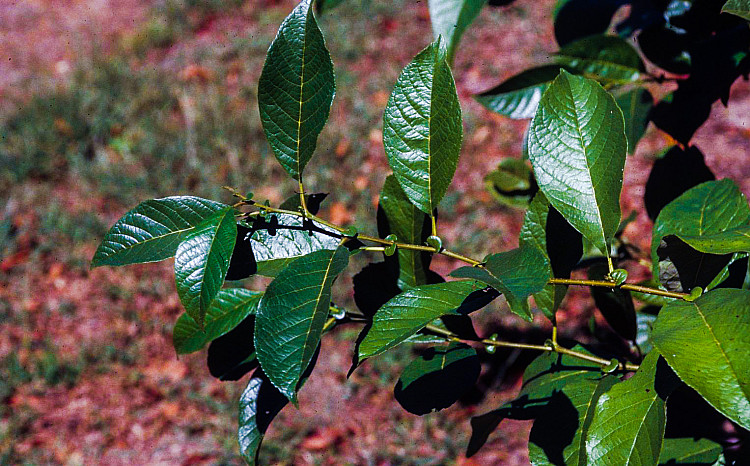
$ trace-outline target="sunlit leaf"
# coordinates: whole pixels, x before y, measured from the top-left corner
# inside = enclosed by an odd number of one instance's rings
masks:
[[[461,38],[466,29],[478,15],[487,0],[429,0],[428,4],[432,26],[433,36],[437,40],[441,35],[447,43],[447,62],[452,64],[454,55]]]

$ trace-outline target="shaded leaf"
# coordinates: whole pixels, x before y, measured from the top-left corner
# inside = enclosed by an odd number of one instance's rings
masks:
[[[449,282],[415,287],[405,291],[390,300],[377,311],[373,319],[373,324],[360,344],[358,358],[360,362],[366,358],[379,354],[399,344],[429,323],[442,315],[460,313],[462,305],[473,292],[482,287],[473,281],[454,281]]]
[[[750,430],[750,358],[747,351],[750,346],[750,291],[733,289],[714,289],[692,302],[678,301],[667,304],[660,313],[654,325],[652,337],[655,346],[682,380],[696,391],[717,410],[746,429]]]
[[[449,407],[476,383],[481,368],[479,359],[474,349],[462,343],[452,343],[448,346],[429,348],[404,369],[394,389],[395,398],[404,409],[412,414],[421,415]]]
[[[256,313],[255,344],[257,356],[264,371],[274,385],[295,404],[297,395],[296,388],[318,345],[329,310],[331,286],[335,278],[348,265],[348,253],[345,248],[341,247],[334,251],[319,250],[297,259],[284,268],[267,288]]]
[[[447,62],[452,64],[454,55],[460,41],[461,37],[466,29],[478,15],[487,0],[429,0],[429,9],[432,26],[433,35],[435,40],[442,36],[447,43]]]
[[[487,109],[513,119],[527,119],[533,117],[543,93],[549,85],[558,75],[562,67],[558,65],[546,65],[526,70],[510,78],[499,85],[476,96],[475,99]]]
[[[738,16],[746,20],[750,21],[750,1],[746,0],[728,0],[723,6],[721,11]]]
[[[615,13],[619,7],[626,3],[624,0],[557,0],[554,12],[554,32],[557,43],[561,46],[580,38],[606,32]]]
[[[646,354],[652,351],[653,347],[652,337],[651,339],[653,325],[657,317],[656,315],[649,314],[641,312],[638,312],[636,316],[637,326],[637,333],[635,341],[642,354]]]
[[[275,38],[269,49],[258,85],[258,101],[261,119],[266,136],[279,162],[290,175],[299,180],[306,165],[313,155],[317,142],[317,138],[326,122],[335,91],[333,64],[312,11],[311,0],[302,0],[287,18],[283,21]]]
[[[178,354],[186,354],[200,350],[207,343],[223,335],[233,329],[249,315],[254,314],[262,294],[242,288],[227,288],[219,291],[206,313],[203,328],[198,325],[193,318],[186,314],[181,315],[176,322],[173,332],[173,344]]]
[[[343,3],[346,0],[315,0],[315,10],[317,14],[323,14],[336,7]]]
[[[616,97],[616,101],[623,113],[625,125],[625,131],[628,143],[628,153],[634,153],[638,142],[646,131],[649,119],[649,113],[654,103],[652,95],[647,89],[641,88],[637,88],[621,94]]]
[[[638,80],[645,71],[645,67],[637,51],[625,40],[615,36],[594,35],[579,39],[562,47],[555,58],[557,62],[570,68],[577,74],[583,74],[604,82],[626,83]]]
[[[431,214],[445,194],[455,172],[462,142],[462,128],[461,111],[452,75],[446,60],[445,42],[438,40],[419,53],[411,63],[404,68],[395,86],[385,110],[383,129],[383,142],[390,166],[410,201],[425,213]]]
[[[513,158],[505,158],[499,163],[497,168],[486,175],[484,180],[486,188],[495,199],[502,204],[514,207],[527,208],[534,194],[538,189],[529,166],[525,161]]]
[[[513,250],[487,256],[483,267],[463,267],[453,271],[450,275],[457,278],[469,278],[481,281],[491,286],[504,295],[512,312],[529,321],[533,318],[528,305],[528,297],[532,294],[541,291],[545,286],[550,277],[549,270],[549,260],[536,248],[523,246]]]
[[[174,266],[177,291],[181,301],[187,313],[200,326],[204,325],[204,318],[207,310],[222,286],[228,270],[231,256],[235,244],[237,232],[233,208],[227,207],[202,222],[193,230],[188,233],[178,247],[175,256]]]
[[[586,449],[589,463],[594,464],[605,462],[609,464],[657,464],[662,445],[666,421],[666,399],[679,382],[675,376],[656,352],[651,352],[646,357],[633,377],[614,386],[599,398],[586,440]]]
[[[727,272],[726,268],[732,260],[732,254],[721,255],[707,254],[696,251],[677,237],[671,235],[662,238],[660,246],[657,250],[659,274],[660,281],[667,289],[675,291],[689,291],[696,287],[700,287],[706,289],[716,280],[719,275]]]
[[[636,339],[637,331],[636,314],[632,298],[629,291],[618,288],[613,289],[593,286],[590,290],[596,306],[614,331],[624,338],[632,341]],[[589,269],[588,274],[590,279],[602,280],[606,276],[608,271],[605,264],[596,264]]]
[[[202,221],[228,206],[217,202],[190,196],[177,196],[144,201],[117,221],[104,237],[92,260],[91,268],[106,265],[115,266],[158,261],[174,256],[178,246],[188,232],[192,231]]]
[[[257,272],[257,265],[251,245],[251,238],[253,230],[241,224],[237,224],[237,236],[232,254],[228,271],[225,280],[231,281],[234,280],[241,280],[249,277]]]
[[[704,253],[715,254],[729,254],[737,252],[750,252],[750,226],[746,225],[742,225],[737,227],[713,234],[703,235],[676,235],[691,247],[696,250]]]
[[[608,254],[608,246],[618,228],[621,214],[619,203],[627,144],[622,114],[611,96],[597,83],[586,78],[574,76],[563,70],[543,96],[536,114],[529,129],[528,150],[538,184],[552,206],[560,212],[570,224],[580,232],[602,252]]]
[[[712,465],[721,458],[723,449],[721,445],[708,439],[702,438],[698,439],[690,438],[665,438],[659,460],[659,465],[698,465],[702,464],[707,465]]]

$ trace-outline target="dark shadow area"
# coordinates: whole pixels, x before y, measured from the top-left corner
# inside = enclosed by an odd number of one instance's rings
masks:
[[[624,339],[634,341],[637,333],[637,326],[635,309],[631,295],[629,291],[618,288],[612,289],[600,287],[590,287],[590,291],[596,306],[612,329]],[[608,267],[604,264],[596,264],[589,268],[588,275],[589,279],[602,280],[608,274]]]
[[[603,33],[607,31],[615,13],[620,7],[628,3],[624,0],[567,0],[558,3],[554,24],[554,33],[557,42],[561,47],[575,40],[591,35]]]
[[[541,448],[550,462],[555,465],[565,465],[563,450],[571,444],[580,424],[578,412],[568,397],[561,391],[555,391],[533,424],[529,438],[529,443],[533,443]]]
[[[663,238],[657,250],[660,274],[659,280],[664,284],[674,283],[674,272],[676,271],[681,290],[687,292],[698,286],[705,289],[731,260],[732,254],[721,255],[701,253],[692,248],[686,243],[676,236],[670,235]]]
[[[223,381],[236,381],[258,366],[258,361],[253,357],[255,352],[253,336],[255,319],[255,315],[249,315],[239,325],[229,332],[214,340],[210,343],[207,352],[207,364],[211,375]]]

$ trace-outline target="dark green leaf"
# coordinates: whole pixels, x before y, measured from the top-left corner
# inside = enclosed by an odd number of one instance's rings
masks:
[[[532,68],[510,78],[501,84],[474,97],[478,102],[490,110],[513,119],[527,119],[533,117],[543,93],[560,72],[561,66],[557,65],[547,65],[536,68]]]
[[[718,461],[722,456],[723,449],[721,445],[708,439],[703,438],[699,439],[689,438],[665,438],[659,460],[659,465],[695,465],[700,464],[711,465]]]
[[[421,415],[449,407],[476,383],[481,368],[479,359],[474,349],[462,343],[452,343],[448,346],[430,348],[409,364],[403,371],[394,390],[395,398],[405,410],[413,414]]]
[[[461,110],[452,75],[446,60],[445,42],[438,40],[419,53],[411,63],[404,68],[393,90],[385,111],[383,129],[383,139],[390,166],[410,201],[425,213],[431,214],[445,194],[455,172],[462,142],[462,127]]]
[[[750,356],[748,352],[750,345],[750,291],[733,289],[714,289],[692,302],[678,301],[667,304],[660,312],[653,329],[653,343],[681,379],[696,391],[717,410],[750,431]]]
[[[723,6],[721,11],[738,16],[746,20],[750,21],[750,1],[746,0],[728,0]]]
[[[207,343],[223,335],[233,329],[249,315],[254,314],[262,294],[242,288],[227,288],[219,291],[206,313],[203,329],[198,325],[194,319],[187,314],[182,314],[175,324],[173,332],[173,344],[178,354],[186,354],[200,350]]]
[[[663,237],[669,235],[702,236],[716,234],[746,224],[750,218],[750,208],[746,199],[731,179],[727,179],[705,182],[690,189],[664,207],[658,215],[653,228],[651,253],[654,267],[653,274],[658,277],[658,265],[659,259],[657,251]]]
[[[627,144],[622,113],[611,96],[597,83],[589,79],[571,75],[563,70],[543,96],[536,114],[529,129],[528,150],[538,184],[552,206],[560,212],[570,224],[580,232],[603,253],[608,254],[608,246],[619,226],[621,213],[619,202]]]
[[[237,230],[234,215],[234,209],[227,207],[203,221],[187,234],[177,249],[174,262],[176,285],[179,297],[188,314],[200,326],[204,325],[204,317],[209,307],[222,286],[228,270],[231,256],[236,240]]]
[[[217,202],[190,196],[177,196],[145,201],[119,219],[104,237],[93,258],[91,266],[96,267],[106,265],[115,266],[158,261],[174,256],[178,246],[188,232],[192,231],[203,220],[227,206]]]
[[[590,464],[599,464],[603,462],[607,464],[628,465],[633,464],[650,465],[657,464],[662,445],[666,421],[666,399],[679,382],[656,352],[651,352],[646,357],[633,377],[614,386],[599,398],[586,440],[586,450]]]
[[[533,320],[528,304],[528,297],[532,294],[542,291],[550,277],[550,268],[548,259],[536,248],[523,246],[513,250],[491,255],[486,258],[484,267],[462,267],[452,272],[451,276],[459,278],[470,278],[479,280],[491,286],[504,295],[512,312],[529,321]]]
[[[315,10],[317,14],[323,14],[336,7],[343,3],[346,0],[315,0]]]
[[[750,252],[750,226],[746,225],[742,225],[731,229],[712,234],[702,235],[690,235],[678,234],[677,236],[693,248],[703,253],[716,254],[729,254],[737,252]]]
[[[423,229],[425,214],[411,203],[396,179],[394,175],[389,175],[386,179],[380,195],[380,204],[387,218],[391,233],[396,235],[399,242],[414,244],[421,244],[423,240]],[[425,267],[422,261],[422,253],[418,251],[398,249],[399,276],[398,285],[402,290],[426,283]]]
[[[559,63],[572,69],[578,74],[583,74],[604,82],[626,83],[638,80],[645,71],[644,65],[637,51],[625,40],[615,36],[593,35],[568,44],[561,48],[556,58]]]
[[[492,196],[500,203],[508,206],[524,208],[528,207],[536,187],[530,167],[525,161],[513,158],[505,158],[499,163],[497,168],[485,176],[485,186]]]
[[[628,143],[628,153],[634,153],[638,142],[646,131],[649,113],[653,105],[653,98],[648,90],[641,88],[637,88],[616,96],[616,101],[618,105],[622,110],[625,124],[625,131]]]
[[[313,226],[312,230],[303,227],[303,221],[301,217],[288,214],[278,214],[277,216],[279,226],[273,234],[267,229],[261,229],[254,232],[251,238],[251,245],[257,264],[258,274],[266,276],[275,276],[285,267],[294,260],[318,250],[335,250],[340,242],[340,233],[324,225],[311,221]]]
[[[437,40],[441,35],[447,43],[447,59],[448,63],[452,63],[454,54],[462,35],[466,29],[478,15],[487,0],[429,0],[429,9],[434,39]]]
[[[292,177],[301,179],[302,172],[314,153],[318,137],[328,117],[335,90],[333,64],[311,9],[311,0],[303,0],[282,23],[277,35],[269,49],[258,86],[258,100],[261,119],[266,136],[279,162]]]
[[[296,390],[302,374],[309,363],[318,345],[329,310],[331,287],[335,278],[348,265],[348,252],[343,246],[334,251],[319,250],[297,259],[284,268],[269,286],[260,302],[256,316],[255,341],[256,352],[262,368],[274,385],[290,400],[296,404],[297,394]]]
[[[372,326],[360,344],[358,357],[360,362],[366,358],[379,354],[397,345],[437,318],[446,314],[457,313],[466,299],[475,291],[482,287],[474,281],[454,281],[442,283],[418,286],[405,291],[391,299],[375,313]]]

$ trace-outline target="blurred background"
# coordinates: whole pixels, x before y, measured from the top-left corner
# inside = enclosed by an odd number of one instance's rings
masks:
[[[260,124],[255,93],[265,54],[281,22],[297,2],[291,0],[1,0],[0,4],[0,464],[242,464],[236,441],[237,402],[244,383],[212,380],[205,366],[205,351],[177,358],[171,344],[171,331],[181,309],[175,289],[171,262],[89,271],[89,262],[103,234],[125,212],[147,198],[186,194],[230,202],[224,184],[278,204],[293,193],[296,187],[273,158]],[[470,431],[469,418],[511,400],[518,388],[517,352],[497,353],[488,360],[477,390],[447,410],[420,417],[404,412],[393,399],[393,387],[412,350],[405,345],[369,362],[346,380],[358,327],[343,327],[324,338],[322,358],[300,397],[300,411],[289,405],[270,427],[260,453],[263,464],[525,464],[528,424],[507,420],[475,458],[463,458]],[[318,18],[335,65],[337,88],[331,115],[306,174],[307,189],[331,193],[319,215],[340,224],[354,224],[373,234],[377,196],[389,169],[382,145],[382,112],[400,70],[432,40],[426,0],[349,0]],[[441,205],[440,234],[453,250],[476,257],[515,247],[523,211],[499,205],[485,189],[483,178],[505,157],[520,157],[525,121],[513,121],[491,113],[470,98],[532,65],[544,63],[557,48],[552,32],[553,0],[519,0],[506,7],[485,9],[466,33],[456,54],[454,73],[464,112],[464,143],[455,182]],[[731,177],[750,195],[750,178],[742,161],[750,134],[750,86],[743,80],[733,87],[729,109],[718,105],[694,139],[717,177]],[[652,128],[626,166],[623,211],[643,210],[643,189],[653,156],[671,143]],[[535,332],[546,328],[542,318],[526,326],[496,303],[476,322],[484,335],[503,325],[506,332]],[[579,289],[571,294],[561,314],[562,327],[570,321],[570,332],[583,332],[594,307]],[[361,258],[337,284],[333,300],[352,307],[351,277],[364,263]],[[635,243],[648,248],[650,224],[643,212],[627,230]],[[439,258],[433,267],[442,274],[452,270],[456,264]]]

